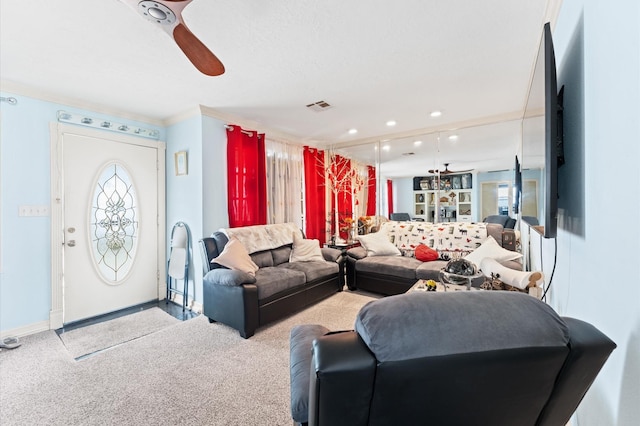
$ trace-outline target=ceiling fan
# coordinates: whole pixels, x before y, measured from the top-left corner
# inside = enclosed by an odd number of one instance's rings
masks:
[[[204,74],[210,76],[217,76],[223,74],[225,70],[224,66],[218,58],[188,29],[182,17],[181,12],[192,0],[120,0],[148,20],[154,23],[161,28],[172,37],[178,46],[197,69]]]
[[[440,170],[436,169],[428,170],[429,173],[435,174],[446,175],[456,173],[460,173],[471,172],[473,169],[457,171],[452,171],[448,169],[448,165],[451,163],[442,163],[446,166],[444,170]]]

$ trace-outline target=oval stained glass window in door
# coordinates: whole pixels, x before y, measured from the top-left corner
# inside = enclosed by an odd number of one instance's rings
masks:
[[[128,274],[135,258],[139,229],[137,199],[135,190],[129,174],[121,164],[111,163],[105,167],[99,176],[96,184],[92,201],[90,222],[93,256],[97,269],[102,277],[109,283],[114,284],[120,283]]]

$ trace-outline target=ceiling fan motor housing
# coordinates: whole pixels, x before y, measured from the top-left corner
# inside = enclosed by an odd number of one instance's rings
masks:
[[[165,25],[171,25],[177,22],[176,16],[170,8],[159,2],[147,0],[144,0],[138,3],[138,12],[146,19],[152,22]]]

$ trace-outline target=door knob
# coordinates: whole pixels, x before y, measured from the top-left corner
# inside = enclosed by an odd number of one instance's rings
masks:
[[[75,247],[76,243],[75,240],[71,240],[67,242],[67,245],[70,247]]]

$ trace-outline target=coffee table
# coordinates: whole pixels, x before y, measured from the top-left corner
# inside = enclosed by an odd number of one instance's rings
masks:
[[[471,291],[482,290],[479,288],[473,287],[469,287],[465,285],[444,284],[440,282],[436,282],[437,284],[436,288],[436,292],[443,292],[466,291]],[[416,291],[423,292],[427,292],[427,287],[426,280],[421,279],[416,282],[407,292],[408,293]]]

